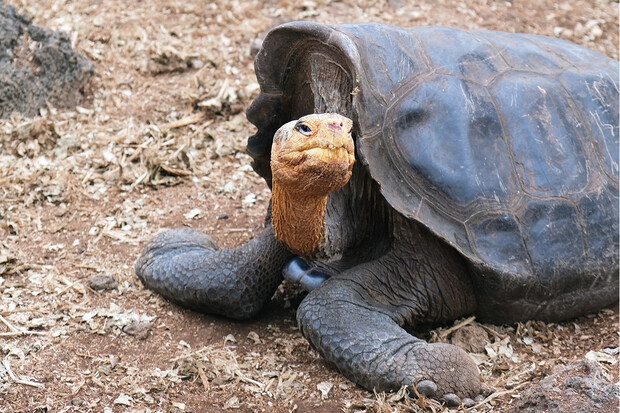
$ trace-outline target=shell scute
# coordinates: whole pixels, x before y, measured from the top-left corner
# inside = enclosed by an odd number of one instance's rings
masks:
[[[579,111],[573,106],[570,96],[558,81],[552,76],[516,71],[512,71],[504,74],[492,84],[491,93],[502,113],[505,135],[510,139],[514,167],[521,180],[521,187],[528,194],[541,197],[558,196],[580,193],[585,189],[588,183],[588,155],[584,147],[588,139],[587,132],[581,120]]]

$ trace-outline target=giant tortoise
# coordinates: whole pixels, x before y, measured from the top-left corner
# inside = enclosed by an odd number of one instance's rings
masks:
[[[312,289],[296,311],[300,330],[310,343],[349,379],[368,389],[393,390],[407,384],[421,393],[455,404],[475,397],[481,389],[478,370],[466,352],[450,344],[430,344],[409,334],[402,326],[444,322],[473,313],[483,320],[502,323],[531,319],[558,321],[600,309],[618,300],[618,61],[568,42],[544,36],[436,27],[398,28],[380,24],[324,25],[311,22],[294,22],[277,27],[268,34],[254,64],[261,91],[246,113],[258,130],[246,145],[255,169],[273,189],[264,232],[236,249],[219,250],[207,235],[186,228],[165,232],[149,242],[136,265],[136,273],[146,286],[187,307],[240,319],[251,317],[269,300],[284,276]]]

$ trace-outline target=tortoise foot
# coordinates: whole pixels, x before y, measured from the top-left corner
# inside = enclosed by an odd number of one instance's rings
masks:
[[[424,379],[417,382],[416,389],[419,394],[436,399],[451,407],[463,404],[473,405],[473,398],[480,393],[480,382],[478,368],[470,357],[461,349],[453,345],[441,343],[423,343],[410,350],[415,360],[415,378],[420,377]]]
[[[428,343],[410,335],[385,314],[359,301],[359,289],[341,288],[344,282],[342,277],[332,277],[305,298],[298,309],[297,317],[301,332],[324,357],[333,364],[350,380],[370,390],[383,391],[395,391],[405,385],[417,389],[419,393],[451,405],[460,405],[463,398],[473,398],[479,394],[481,386],[478,368],[466,352],[453,345],[442,343]]]
[[[275,239],[272,228],[268,227],[255,238],[237,248],[220,250],[208,235],[188,228],[173,229],[160,234],[148,243],[135,265],[136,273],[145,286],[170,300],[190,308],[209,313],[218,314],[237,319],[246,319],[255,315],[270,298],[281,281],[281,272],[284,265],[291,255]]]

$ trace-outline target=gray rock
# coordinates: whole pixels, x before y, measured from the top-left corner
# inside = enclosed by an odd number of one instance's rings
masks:
[[[122,331],[126,334],[133,336],[141,340],[145,340],[148,336],[151,328],[151,323],[149,322],[134,320],[129,324],[123,327]]]
[[[96,274],[86,279],[86,285],[90,288],[96,291],[109,290],[117,288],[118,283],[113,277],[108,275]]]
[[[64,33],[51,31],[32,24],[29,18],[18,13],[15,8],[0,2],[0,119],[7,118],[15,111],[28,116],[36,116],[40,108],[46,107],[47,102],[57,107],[71,107],[77,105],[83,98],[85,85],[94,72],[94,64],[72,49],[69,37]]]
[[[525,391],[521,396],[520,400],[510,413],[536,413],[540,412],[553,413],[604,413],[617,411],[620,400],[620,395],[618,387],[606,379],[601,368],[594,361],[580,360],[563,368],[559,371],[545,378],[541,382]]]

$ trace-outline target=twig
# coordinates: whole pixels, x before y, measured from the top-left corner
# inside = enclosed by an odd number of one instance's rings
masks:
[[[86,269],[93,270],[97,272],[101,271],[99,267],[85,264],[77,264],[79,265],[75,265],[74,268],[79,269]]]
[[[143,237],[137,238],[133,238],[127,237],[117,231],[108,230],[103,233],[104,237],[105,236],[120,243],[133,243],[137,244],[145,241],[149,238]]]
[[[30,335],[46,335],[46,333],[44,332],[33,331],[20,329],[14,326],[7,320],[1,315],[0,316],[0,321],[2,322],[9,328],[10,332],[6,332],[0,333],[0,336],[9,336]]]
[[[1,332],[0,337],[14,337],[24,335],[46,335],[46,333],[44,332],[33,331],[20,329],[14,326],[0,314],[0,321],[4,324],[9,328],[10,332]]]
[[[144,173],[133,182],[130,187],[130,190],[132,190],[138,185],[145,179],[148,177],[149,173],[149,171],[148,171]]]
[[[500,333],[489,327],[482,324],[480,324],[481,327],[496,337],[502,339],[504,339],[509,336],[508,335]]]
[[[0,316],[6,316],[14,313],[27,312],[32,312],[32,309],[28,308],[16,308],[10,311],[0,311]]]
[[[122,145],[125,147],[130,147],[136,149],[133,154],[126,158],[124,158],[125,154],[123,154],[123,158],[119,161],[117,166],[108,173],[113,174],[123,170],[124,167],[132,162],[141,155],[144,149],[148,148],[150,144],[154,141],[153,137],[149,137],[147,140],[139,145]]]
[[[72,288],[75,288],[75,283],[70,281],[64,277],[59,277],[62,282],[65,283],[65,288],[62,289],[58,294],[58,296],[60,296],[64,294],[69,290]]]
[[[275,378],[270,379],[265,385],[264,392],[269,393],[270,391],[270,389],[275,382]]]
[[[42,332],[33,331],[27,330],[29,331],[6,332],[4,332],[0,333],[0,337],[15,337],[25,335],[38,335],[43,336],[47,334],[48,333]]]
[[[96,245],[100,240],[106,231],[107,231],[112,228],[113,225],[109,223],[103,228],[102,228],[100,232],[95,239],[94,241],[93,239],[93,245]]]
[[[8,374],[11,379],[16,383],[38,388],[45,388],[45,386],[41,383],[34,382],[32,381],[20,379],[12,370],[10,366],[9,361],[5,358],[2,362],[2,363]]]
[[[223,98],[228,88],[230,81],[228,78],[225,78],[223,83],[217,95],[216,96],[217,99],[220,100]]]
[[[524,381],[526,382],[521,383],[513,388],[512,389],[499,392],[496,392],[490,395],[482,401],[479,403],[471,407],[466,409],[466,411],[470,411],[479,407],[480,407],[491,400],[504,395],[508,394],[512,394],[530,382],[528,381]]]
[[[203,369],[199,364],[198,367],[198,372],[202,383],[205,390],[208,391],[210,390],[210,386],[207,378],[205,373]]]
[[[159,128],[162,130],[168,130],[178,128],[192,124],[198,123],[206,119],[206,112],[197,112],[199,113],[192,114],[181,119],[161,125]],[[210,120],[206,122],[204,126],[207,126],[213,123],[213,120]]]
[[[201,353],[202,352],[208,349],[208,347],[206,346],[204,346],[198,350],[194,351],[190,353],[178,356],[170,359],[171,362],[177,362],[177,361],[185,359]]]
[[[12,325],[12,324],[1,315],[0,316],[0,322],[4,323],[12,332],[20,332],[20,330]]]
[[[439,336],[442,340],[446,338],[452,333],[457,330],[471,323],[475,320],[475,316],[471,316],[458,324],[451,327],[446,330],[441,332]]]
[[[236,370],[234,373],[239,377],[241,381],[248,383],[253,384],[257,386],[262,390],[264,389],[264,384],[258,381],[252,379],[244,375],[240,370]]]
[[[92,355],[79,352],[76,352],[77,355],[81,357],[93,359],[95,357],[93,356]]]

